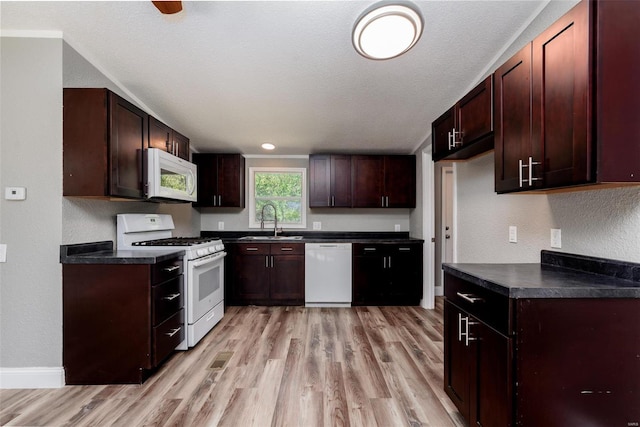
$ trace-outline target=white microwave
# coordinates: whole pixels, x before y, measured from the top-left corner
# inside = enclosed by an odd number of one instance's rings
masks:
[[[193,202],[197,201],[197,166],[192,163],[157,148],[150,148],[146,150],[146,168],[147,172],[146,199],[153,201],[180,201]]]

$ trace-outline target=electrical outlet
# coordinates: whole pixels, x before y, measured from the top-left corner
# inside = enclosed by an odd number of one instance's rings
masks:
[[[395,224],[394,229],[395,232],[397,232],[401,231],[401,225],[399,224]]]
[[[8,200],[17,200],[21,201],[26,199],[26,188],[24,187],[6,187],[5,190],[5,199]]]
[[[321,222],[319,221],[314,221],[313,224],[313,230],[320,230],[322,229]]]
[[[551,248],[561,248],[561,229],[551,229],[550,236],[550,244]]]
[[[509,242],[512,243],[517,243],[517,226],[509,226]]]
[[[224,223],[223,221],[219,221],[218,224],[218,230],[224,230]]]
[[[5,263],[6,261],[6,257],[7,245],[5,244],[0,244],[0,263]]]

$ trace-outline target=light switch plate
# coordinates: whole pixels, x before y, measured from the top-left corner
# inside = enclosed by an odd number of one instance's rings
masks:
[[[0,244],[0,263],[5,263],[6,261],[6,257],[7,245],[5,244]]]
[[[218,224],[218,230],[224,230],[224,223],[223,221],[219,221]]]
[[[26,198],[26,188],[24,187],[5,187],[5,199],[8,200],[25,200]]]
[[[320,230],[322,229],[321,222],[319,221],[314,221],[313,224],[313,230]]]
[[[397,232],[401,231],[401,228],[400,224],[395,224],[394,229],[395,232]]]
[[[550,236],[550,247],[553,248],[561,248],[561,229],[551,229]]]
[[[509,226],[509,242],[512,243],[517,243],[517,226]]]

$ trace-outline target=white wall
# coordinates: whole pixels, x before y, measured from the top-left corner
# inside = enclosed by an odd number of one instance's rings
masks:
[[[457,164],[457,198],[458,214],[457,233],[458,262],[488,262],[493,263],[516,262],[540,262],[540,250],[545,249],[636,262],[640,262],[640,186],[549,194],[507,194],[499,195],[494,192],[494,159],[493,152],[473,160]],[[550,248],[550,228],[560,228],[562,232],[562,249]],[[518,227],[518,243],[508,243],[508,228],[511,224]]]
[[[322,231],[378,231],[393,232],[396,224],[400,224],[400,231],[409,232],[410,209],[352,209],[348,208],[340,209],[327,208],[310,210],[307,205],[307,230],[312,230],[313,221],[320,221],[322,225]],[[200,208],[202,230],[211,231],[218,231],[218,221],[224,222],[224,231],[236,231],[249,230],[249,212],[247,200],[245,209],[233,208]],[[245,180],[248,184],[249,167],[283,167],[308,168],[309,163],[307,158],[275,157],[251,157],[246,159],[246,173]]]
[[[1,106],[0,187],[3,197],[5,186],[27,187],[26,201],[8,201],[0,198],[0,242],[8,244],[7,262],[0,265],[0,367],[60,367],[62,363],[62,306],[61,267],[59,263],[59,249],[62,231],[61,213],[62,209],[62,39],[25,39],[4,37],[0,39],[1,61]]]

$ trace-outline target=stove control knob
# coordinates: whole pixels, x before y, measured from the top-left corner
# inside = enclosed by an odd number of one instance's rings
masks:
[[[208,252],[210,253],[212,253],[216,252],[216,246],[211,246],[208,248]]]
[[[196,252],[198,256],[204,256],[208,254],[206,253],[208,253],[206,248],[204,249],[198,249]]]
[[[224,245],[223,244],[220,244],[216,245],[216,250],[221,251],[225,250],[224,249]]]

